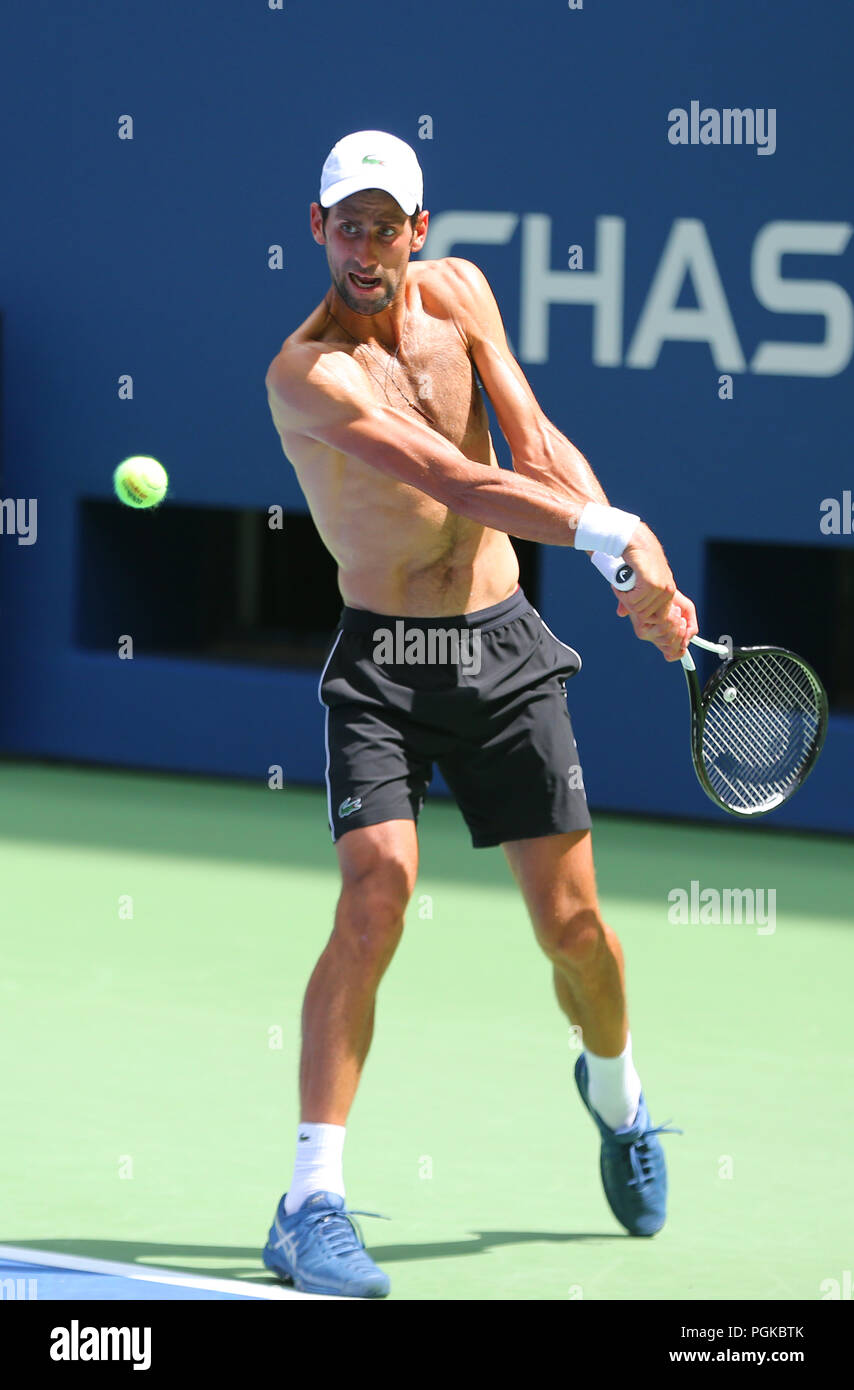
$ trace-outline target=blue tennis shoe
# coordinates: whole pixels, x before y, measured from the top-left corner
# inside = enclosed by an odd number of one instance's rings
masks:
[[[357,1223],[351,1219],[355,1214],[381,1216],[376,1213],[347,1210],[343,1196],[319,1190],[310,1194],[296,1212],[287,1216],[285,1209],[286,1193],[280,1200],[262,1257],[266,1267],[301,1292],[363,1298],[381,1298],[389,1294],[390,1278],[369,1258]]]
[[[667,1174],[664,1153],[657,1136],[662,1133],[682,1133],[682,1130],[660,1126],[653,1128],[642,1092],[633,1125],[614,1130],[608,1127],[590,1104],[588,1098],[589,1081],[586,1060],[583,1052],[575,1064],[575,1079],[583,1102],[595,1121],[601,1133],[600,1168],[605,1193],[612,1211],[618,1220],[631,1235],[652,1236],[664,1226],[666,1218]]]

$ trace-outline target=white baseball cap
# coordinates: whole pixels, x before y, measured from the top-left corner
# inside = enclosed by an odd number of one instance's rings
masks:
[[[415,152],[408,144],[391,134],[379,131],[361,131],[347,135],[337,142],[329,154],[322,168],[319,202],[326,208],[355,193],[368,189],[378,188],[390,194],[399,204],[405,214],[410,217],[417,207],[423,207],[423,176]]]

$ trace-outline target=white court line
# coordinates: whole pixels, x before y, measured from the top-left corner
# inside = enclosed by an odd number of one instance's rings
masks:
[[[332,1299],[336,1301],[354,1301],[340,1296],[302,1293],[283,1285],[253,1286],[241,1281],[195,1275],[152,1267],[34,1250],[9,1246],[0,1246],[0,1261],[13,1261],[99,1274],[124,1276],[148,1282],[178,1285],[207,1290],[241,1294],[245,1297],[276,1300],[287,1299]],[[0,1267],[0,1280],[4,1276]]]

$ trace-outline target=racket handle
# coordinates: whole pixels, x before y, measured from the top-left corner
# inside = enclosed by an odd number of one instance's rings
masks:
[[[590,557],[593,564],[615,589],[622,591],[628,591],[635,587],[636,580],[635,573],[629,564],[621,557],[612,557],[596,550]]]

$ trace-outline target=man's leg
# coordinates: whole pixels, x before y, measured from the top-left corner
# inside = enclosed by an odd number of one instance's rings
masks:
[[[572,1023],[580,1027],[584,1045],[597,1055],[615,1058],[626,1046],[628,1027],[623,954],[617,935],[601,919],[596,891],[590,830],[569,833],[504,843],[503,849],[526,902],[538,943],[553,965],[554,985],[560,1007]]]
[[[402,935],[405,910],[415,884],[418,861],[417,831],[413,820],[395,820],[346,832],[336,842],[342,881],[332,934],[311,976],[303,1002],[300,1074],[300,1111],[293,1178],[286,1196],[286,1214],[294,1213],[313,1191],[333,1192],[344,1198],[343,1149],[346,1123],[373,1035],[376,992]]]
[[[372,1038],[376,992],[402,935],[405,911],[416,881],[418,862],[417,832],[413,820],[396,820],[347,832],[336,843],[342,882],[332,933],[307,986],[302,1013],[302,1047],[300,1067],[300,1117],[303,1122],[345,1125]]]
[[[559,1005],[570,1021],[580,1029],[589,1076],[590,1102],[606,1123],[616,1129],[632,1123],[637,1113],[642,1086],[633,1062],[627,1013],[623,952],[616,934],[601,918],[596,891],[590,830],[504,843],[503,848],[526,901],[538,942],[553,965],[553,982]]]
[[[590,831],[586,830],[533,839],[504,842],[503,848],[526,901],[538,942],[552,963],[557,1001],[572,1023],[580,1027],[584,1051],[575,1065],[578,1089],[602,1136],[600,1167],[606,1196],[616,1217],[632,1235],[651,1236],[663,1226],[666,1214],[667,1182],[666,1165],[658,1134],[663,1127],[653,1128],[633,1062],[626,1004],[623,953],[616,935],[601,919],[595,887]]]

